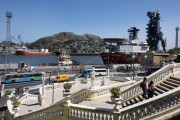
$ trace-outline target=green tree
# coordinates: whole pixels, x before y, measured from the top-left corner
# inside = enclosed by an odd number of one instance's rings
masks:
[[[174,47],[173,49],[169,49],[168,53],[171,55],[177,54],[176,53],[176,49]]]

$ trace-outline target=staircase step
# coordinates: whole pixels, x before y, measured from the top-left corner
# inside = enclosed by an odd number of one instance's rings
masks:
[[[175,80],[180,81],[180,78],[174,77],[170,77],[170,79],[174,79]]]
[[[178,84],[170,82],[171,81],[167,81],[163,82],[166,83],[176,88],[176,87],[180,86]]]
[[[178,81],[174,79],[168,79],[168,81],[169,81],[176,84],[180,85],[180,81]]]
[[[176,88],[166,83],[161,83],[162,86],[167,87],[167,88],[172,90],[172,89]]]
[[[161,85],[161,84],[157,86],[159,88],[167,92],[167,91],[172,90],[168,88]]]
[[[156,96],[160,95],[160,92],[159,94],[156,90],[154,93],[155,97]]]
[[[167,91],[163,91],[163,90],[158,88],[158,87],[153,88],[156,89],[154,90],[161,94]]]

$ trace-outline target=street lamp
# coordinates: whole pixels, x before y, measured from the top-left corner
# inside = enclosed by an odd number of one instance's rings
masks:
[[[57,59],[58,61],[58,74],[59,76],[60,69],[59,62],[59,58]]]
[[[42,72],[42,96],[46,95],[45,94],[45,87],[44,89],[45,81],[45,74],[46,73]]]
[[[133,81],[134,79],[134,62],[135,56],[134,53],[132,57],[133,61]]]
[[[147,55],[144,56],[145,62],[145,66],[144,64],[145,70],[145,78],[146,76],[146,69],[147,59]]]
[[[53,82],[53,86],[52,97],[52,105],[54,102],[54,79],[51,81]]]

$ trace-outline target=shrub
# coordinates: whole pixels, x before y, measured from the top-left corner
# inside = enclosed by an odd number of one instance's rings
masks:
[[[18,97],[20,95],[17,93],[15,93],[15,96]]]
[[[65,90],[68,89],[69,89],[73,86],[72,85],[71,83],[65,83],[63,86]]]
[[[27,86],[25,89],[25,92],[29,90],[29,88]]]
[[[176,54],[176,49],[174,48],[175,49],[171,49],[167,52],[171,55],[172,55]]]
[[[110,91],[112,96],[116,98],[118,98],[120,95],[120,91],[121,93],[120,88],[116,87],[113,87]]]
[[[18,107],[20,104],[20,102],[16,100],[17,101],[13,101],[12,105],[15,107]]]
[[[9,95],[13,92],[10,90],[6,90],[5,93],[7,95]]]

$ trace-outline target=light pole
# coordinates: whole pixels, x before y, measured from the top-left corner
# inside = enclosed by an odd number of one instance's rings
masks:
[[[145,78],[146,76],[146,69],[147,59],[147,55],[144,56],[145,61],[144,64],[145,62],[144,68],[145,66]]]
[[[45,90],[44,86],[45,82],[45,78],[43,77],[45,77],[45,73],[43,71],[42,76],[42,96],[46,95],[45,94]]]
[[[132,57],[133,61],[133,81],[134,79],[134,62],[135,56],[134,53]]]
[[[60,69],[59,62],[59,58],[57,59],[58,61],[58,74],[59,76]]]
[[[52,105],[54,102],[54,79],[51,81],[53,82],[53,86],[52,97]]]

